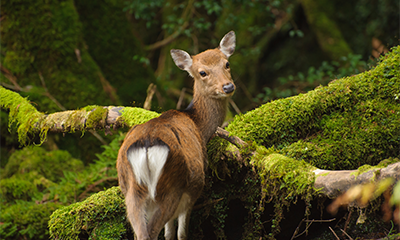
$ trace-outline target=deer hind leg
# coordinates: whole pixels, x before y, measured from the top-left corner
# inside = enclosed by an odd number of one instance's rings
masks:
[[[145,213],[146,203],[146,199],[144,198],[139,197],[138,195],[134,194],[132,190],[126,194],[125,198],[127,210],[127,216],[131,224],[135,234],[137,240],[147,240],[151,239],[147,231],[146,224],[146,217]]]
[[[186,240],[188,235],[188,230],[190,218],[190,216],[192,209],[194,203],[193,202],[191,198],[187,194],[183,194],[183,196],[181,200],[179,208],[178,227],[178,240]]]
[[[158,208],[148,222],[147,229],[151,239],[156,240],[160,232],[165,225],[168,225],[168,230],[170,232],[172,229],[174,232],[174,228],[169,228],[171,226],[173,226],[173,221],[176,217],[176,214],[180,201],[182,195],[175,191],[171,191],[162,201],[157,202]]]
[[[178,218],[178,240],[186,240],[188,235],[188,229],[190,217],[191,209],[187,209],[186,212],[180,214]]]
[[[173,216],[170,221],[165,224],[165,236],[166,240],[173,240],[175,237],[176,229],[174,225],[174,221],[177,217],[178,219],[178,239],[181,240],[186,240],[187,238],[188,228],[191,210],[192,209],[192,205],[191,200],[188,194],[184,193],[180,199],[176,210]]]
[[[166,240],[174,240],[175,238],[176,233],[176,229],[174,223],[174,218],[173,218],[165,224],[165,233],[164,235]]]

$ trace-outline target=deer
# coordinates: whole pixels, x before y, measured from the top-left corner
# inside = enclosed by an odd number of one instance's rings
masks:
[[[128,132],[119,150],[116,167],[118,172],[118,179],[121,190],[125,197],[127,217],[138,240],[157,239],[161,231],[165,226],[165,239],[170,240],[175,239],[176,231],[174,223],[176,218],[178,223],[178,240],[187,239],[190,215],[196,201],[201,195],[205,182],[205,175],[208,165],[206,147],[207,143],[225,119],[228,108],[229,99],[236,89],[231,76],[228,59],[234,52],[236,44],[236,37],[234,31],[230,31],[222,39],[218,47],[214,49],[210,49],[193,56],[182,50],[174,49],[169,50],[172,58],[177,67],[188,72],[194,80],[193,95],[192,101],[185,110],[169,110],[143,124],[134,126]]]

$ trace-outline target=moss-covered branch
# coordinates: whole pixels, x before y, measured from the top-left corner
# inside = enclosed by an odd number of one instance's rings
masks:
[[[399,159],[395,158],[386,160],[375,166],[363,165],[359,169],[349,170],[327,170],[319,169],[303,161],[299,161],[276,153],[272,150],[268,150],[262,147],[257,147],[255,151],[246,152],[250,147],[246,142],[235,136],[230,136],[228,131],[218,128],[216,135],[230,142],[233,145],[226,147],[224,154],[230,157],[230,159],[247,164],[247,162],[244,162],[245,158],[250,158],[250,164],[258,167],[260,176],[263,171],[275,172],[277,175],[290,172],[296,172],[292,177],[296,181],[292,184],[298,186],[295,182],[302,183],[301,187],[306,187],[312,183],[314,188],[320,194],[331,198],[335,198],[342,194],[355,185],[368,183],[372,181],[377,181],[390,177],[397,181],[400,180],[400,164]],[[298,193],[301,194],[302,189],[297,188]],[[241,156],[244,152],[245,156]],[[284,180],[287,184],[288,180]]]
[[[327,86],[318,88],[305,94],[271,102],[243,115],[236,116],[227,129],[237,138],[221,131],[216,133],[234,144],[214,139],[208,146],[210,172],[218,178],[211,180],[203,193],[210,197],[223,200],[217,203],[222,210],[234,196],[239,196],[249,210],[244,229],[252,228],[263,229],[261,218],[266,201],[273,203],[274,211],[270,233],[274,236],[280,232],[279,222],[284,218],[284,208],[302,198],[305,202],[305,216],[309,214],[312,199],[318,194],[333,197],[346,190],[352,185],[371,181],[390,176],[396,179],[400,178],[398,152],[400,144],[400,47],[396,47],[374,68],[367,72],[333,81]],[[19,134],[44,134],[51,129],[66,132],[89,129],[98,129],[123,125],[128,126],[144,122],[158,115],[141,109],[91,106],[78,110],[46,115],[38,112],[28,101],[17,94],[1,88],[1,103],[3,108],[10,109],[11,121],[17,123]],[[80,212],[77,207],[90,207],[90,202],[83,203],[54,213],[51,220],[53,236],[63,236],[71,221],[76,221],[76,229],[84,229],[90,234],[96,234],[98,227],[96,217],[92,217],[92,211]],[[111,207],[123,214],[123,205],[115,205],[111,204],[96,210],[104,220],[100,225],[114,224],[115,212],[110,212]],[[103,199],[98,201],[121,202],[119,194],[108,195],[108,191],[92,197],[91,201],[101,195]],[[225,211],[213,215],[219,222],[224,221]],[[233,179],[234,185],[220,180],[222,175]],[[245,236],[258,236],[263,232],[254,230]],[[212,181],[225,186],[214,190]],[[64,220],[72,215],[76,220]],[[125,221],[117,224],[123,228]],[[89,222],[93,224],[89,230]],[[349,171],[344,169],[359,169]]]
[[[80,131],[106,129],[121,127],[128,127],[145,122],[160,115],[157,113],[145,110],[141,108],[107,106],[109,107],[95,106],[88,106],[83,109],[58,112],[50,114],[46,114],[38,111],[27,98],[23,98],[19,94],[1,87],[0,88],[0,107],[10,111],[10,120],[9,127],[16,123],[20,144],[28,144],[33,136],[40,135],[42,143],[46,138],[47,131],[65,133],[70,133]]]

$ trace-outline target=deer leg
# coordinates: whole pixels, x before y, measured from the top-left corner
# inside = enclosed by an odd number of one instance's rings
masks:
[[[126,194],[125,199],[127,210],[127,216],[131,224],[135,234],[137,240],[146,240],[150,239],[150,238],[147,231],[146,224],[145,211],[146,203],[144,198],[141,198],[134,194],[133,191],[130,191]]]
[[[165,233],[164,235],[166,240],[173,240],[175,239],[176,231],[174,224],[174,220],[173,218],[165,224]]]
[[[159,234],[163,227],[171,221],[173,221],[175,213],[178,207],[180,200],[181,194],[175,193],[177,192],[172,191],[172,194],[170,194],[162,201],[157,203],[158,207],[158,208],[153,215],[148,223],[147,228],[149,236],[150,234],[150,239],[155,240],[156,240]]]
[[[188,229],[190,217],[192,206],[190,206],[190,207],[180,214],[178,218],[178,240],[186,240],[188,235]]]

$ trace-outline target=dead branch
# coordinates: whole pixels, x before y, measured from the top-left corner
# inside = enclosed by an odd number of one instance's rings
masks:
[[[292,236],[291,240],[292,240],[302,235],[307,232],[312,223],[317,222],[331,222],[337,219],[335,218],[331,219],[325,220],[310,220],[302,219],[296,229]],[[306,229],[302,232],[303,233],[297,234],[299,230],[301,225],[304,221],[306,224]]]
[[[14,86],[13,89],[17,91],[21,91],[22,88],[18,85],[17,80],[17,79],[9,70],[5,68],[0,64],[0,70],[3,74],[13,85]]]
[[[370,182],[373,178],[376,181],[390,177],[394,178],[397,182],[400,178],[400,161],[389,165],[383,168],[377,168],[360,174],[356,177],[357,170],[324,170],[318,169],[314,171],[316,178],[314,186],[315,188],[320,189],[320,193],[330,198],[334,198],[338,196],[348,190],[352,186]]]
[[[151,83],[148,88],[147,91],[147,95],[143,108],[147,110],[150,110],[151,108],[151,103],[153,96],[156,91],[157,87],[155,84]]]
[[[333,233],[337,240],[341,240],[340,239],[329,225],[330,232],[331,231]]]

